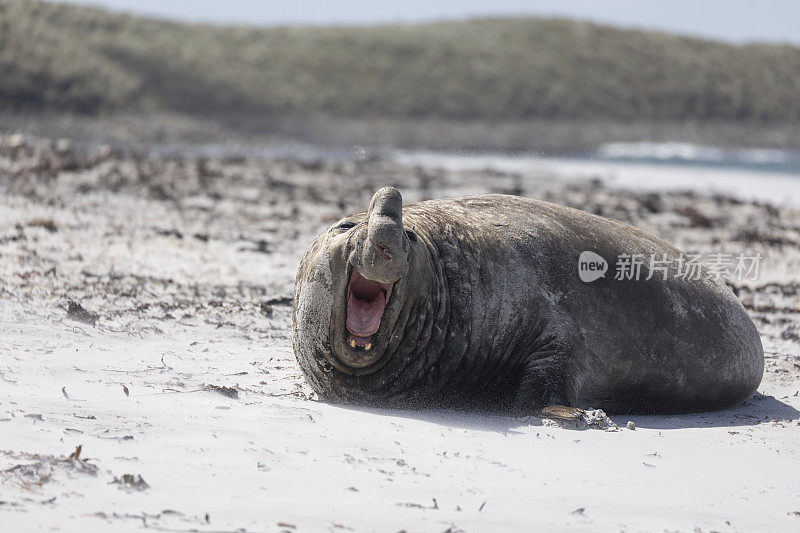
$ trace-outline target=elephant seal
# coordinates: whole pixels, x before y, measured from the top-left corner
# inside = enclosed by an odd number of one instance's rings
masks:
[[[324,400],[398,407],[468,406],[517,413],[575,419],[587,405],[618,413],[672,413],[705,411],[736,406],[754,394],[763,374],[763,352],[758,332],[738,299],[723,283],[705,274],[698,279],[678,276],[676,263],[687,256],[671,245],[632,226],[567,207],[533,199],[494,194],[424,202],[404,207],[398,189],[382,188],[374,195],[367,212],[348,216],[319,234],[303,257],[296,276],[293,316],[293,345],[298,363],[312,387]],[[584,282],[578,274],[578,260],[585,251],[612,262],[623,254],[670,259],[669,270],[647,278],[648,265],[643,265],[640,279],[618,279],[608,275]]]

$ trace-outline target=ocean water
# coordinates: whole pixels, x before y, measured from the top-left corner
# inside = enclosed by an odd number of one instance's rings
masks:
[[[682,165],[769,171],[793,174],[800,174],[800,151],[794,151],[774,149],[748,148],[731,149],[680,142],[664,143],[641,142],[637,143],[611,143],[603,145],[593,152],[576,156],[580,159],[591,159],[599,161],[609,161],[639,163],[659,165]]]
[[[517,166],[536,161],[551,161],[558,160],[579,163],[624,163],[654,166],[674,166],[772,172],[800,176],[800,151],[756,148],[726,148],[679,142],[656,143],[650,142],[626,143],[608,143],[590,151],[582,151],[556,157],[550,157],[534,153],[520,153],[514,154],[486,151],[473,152],[460,150],[434,152],[422,150],[408,150],[362,146],[345,147],[324,146],[303,142],[284,141],[265,144],[248,145],[219,143],[213,144],[190,144],[158,145],[150,148],[150,154],[163,156],[179,154],[215,158],[240,157],[262,159],[292,159],[304,161],[321,160],[347,160],[369,158],[388,158],[400,160],[425,159],[430,163],[458,160],[475,164],[488,164],[502,162],[502,166]]]
[[[779,150],[746,149],[732,150],[678,143],[657,144],[653,143],[614,144],[605,145],[592,152],[568,156],[548,157],[532,154],[511,155],[498,153],[401,151],[394,152],[392,156],[399,163],[440,168],[453,171],[462,170],[480,171],[486,169],[519,174],[523,179],[564,181],[597,179],[611,187],[644,191],[691,190],[699,193],[728,195],[750,200],[800,208],[800,153]]]

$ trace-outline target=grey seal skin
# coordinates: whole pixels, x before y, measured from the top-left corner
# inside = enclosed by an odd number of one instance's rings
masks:
[[[677,248],[632,226],[548,202],[505,195],[488,195],[422,202],[404,207],[398,189],[382,188],[373,197],[368,212],[349,215],[317,236],[301,261],[296,278],[293,317],[293,343],[297,361],[311,386],[323,400],[397,407],[472,407],[515,413],[567,418],[580,416],[580,407],[590,406],[618,413],[680,413],[730,408],[743,402],[755,392],[763,373],[763,352],[758,332],[740,302],[724,284],[706,275],[694,280],[676,276],[676,259],[686,256]],[[666,279],[657,271],[649,281],[646,261],[639,280],[614,280],[613,267],[620,254],[666,255],[673,263]],[[608,260],[610,272],[591,282],[580,281],[577,262],[582,251],[591,251]]]

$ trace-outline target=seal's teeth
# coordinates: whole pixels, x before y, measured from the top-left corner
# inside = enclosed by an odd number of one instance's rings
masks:
[[[356,348],[356,341],[352,339],[349,342],[351,348]]]
[[[369,343],[364,346],[364,349],[367,351],[371,350],[373,344]]]

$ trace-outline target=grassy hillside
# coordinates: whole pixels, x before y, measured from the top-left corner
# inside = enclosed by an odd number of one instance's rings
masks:
[[[299,27],[251,28],[177,24],[67,5],[15,0],[0,0],[0,111],[57,110],[87,113],[110,111],[167,110],[198,115],[231,111],[272,115],[321,113],[344,117],[435,117],[490,120],[538,118],[575,119],[727,120],[783,123],[800,121],[800,49],[787,46],[748,45],[742,46],[561,20],[529,19],[499,19],[372,27]]]

